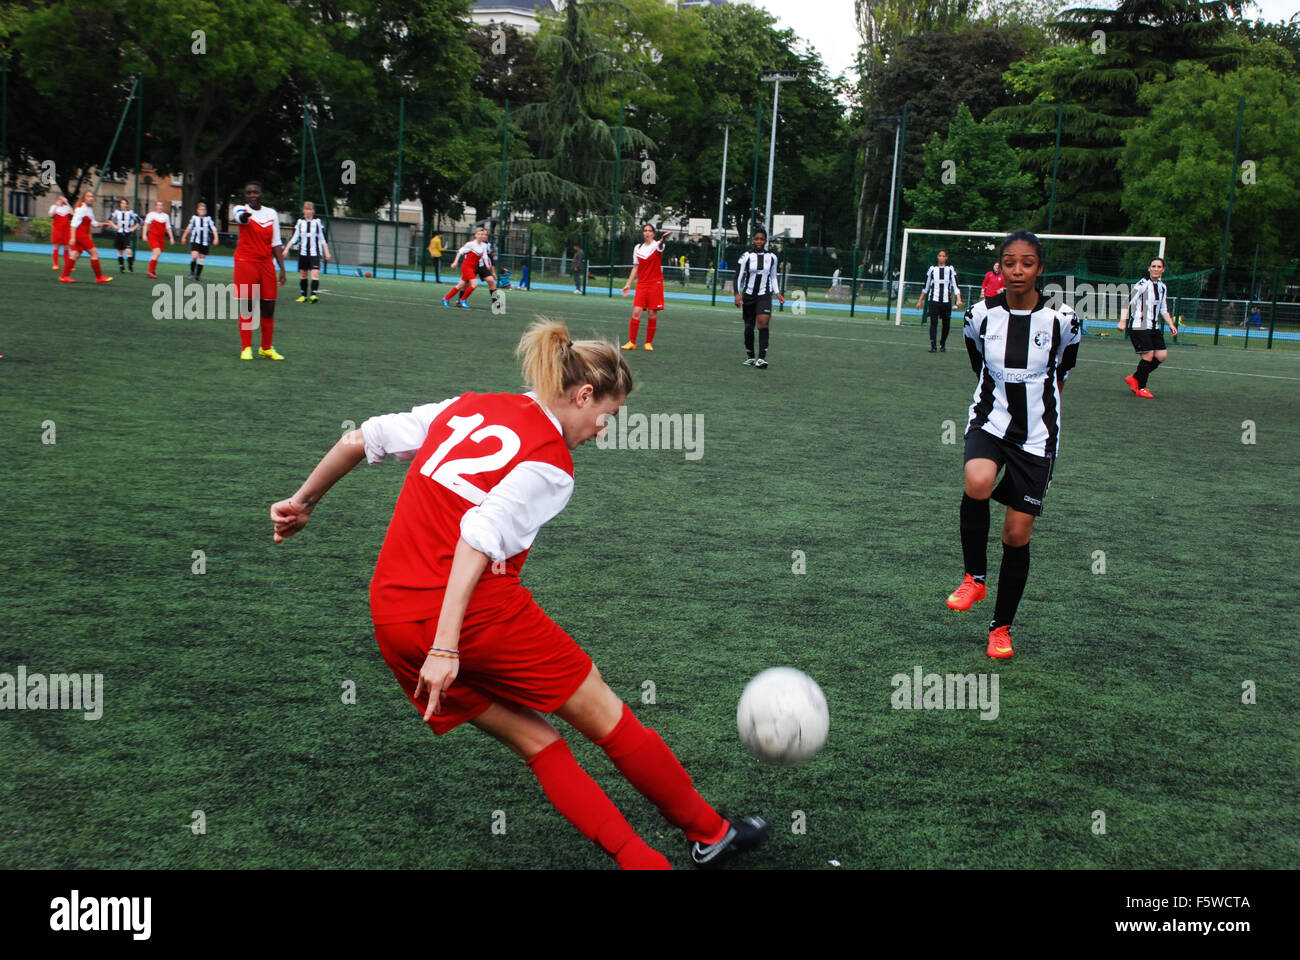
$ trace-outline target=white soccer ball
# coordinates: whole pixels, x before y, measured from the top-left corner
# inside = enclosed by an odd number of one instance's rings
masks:
[[[737,723],[740,739],[751,753],[769,762],[789,764],[807,761],[819,751],[827,738],[829,727],[829,713],[826,701],[818,684],[806,674],[793,668],[779,667],[764,670],[751,680],[742,693],[737,710]]]

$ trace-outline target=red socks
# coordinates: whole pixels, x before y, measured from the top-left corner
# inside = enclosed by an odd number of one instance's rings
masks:
[[[61,276],[66,277],[70,276],[73,264],[73,260],[69,252],[65,252],[64,257],[64,261]]]
[[[475,287],[469,284],[462,292],[459,298],[462,301],[467,301],[474,291]]]
[[[91,259],[92,270],[97,278],[102,277],[103,273],[101,268],[99,259],[96,257]]]
[[[657,317],[652,315],[648,318],[647,325],[646,345],[650,345],[654,338],[657,325]]]
[[[617,768],[633,786],[653,803],[670,823],[683,830],[689,840],[707,843],[717,842],[725,833],[729,825],[702,797],[694,788],[690,777],[670,749],[654,730],[644,727],[625,703],[622,718],[611,733],[594,742],[603,749]]]
[[[59,259],[58,248],[54,247],[52,252],[53,264],[56,269],[59,265]]]
[[[617,861],[621,869],[671,869],[667,859],[644,842],[636,833],[609,798],[575,760],[566,742],[560,738],[529,759],[526,763],[537,777],[545,793],[557,810],[585,836],[594,842]]]
[[[639,330],[639,320],[634,316],[629,322],[629,329],[628,338],[629,342],[635,343],[636,341]]]

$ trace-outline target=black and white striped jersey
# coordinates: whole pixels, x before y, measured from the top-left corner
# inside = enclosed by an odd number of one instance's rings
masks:
[[[140,222],[140,216],[133,210],[119,210],[114,211],[111,215],[111,220],[116,233],[125,234]]]
[[[1168,311],[1167,300],[1167,287],[1165,283],[1145,278],[1134,285],[1131,290],[1128,307],[1129,315],[1129,328],[1135,330],[1159,330],[1162,326],[1162,315]]]
[[[196,214],[191,217],[186,229],[189,233],[190,242],[200,245],[211,245],[216,242],[217,231],[214,219],[210,216],[200,216]]]
[[[287,246],[286,251],[297,245],[300,255],[323,257],[326,240],[323,221],[315,218],[309,219],[302,218],[298,220],[292,237]]]
[[[739,262],[735,284],[736,292],[749,296],[759,296],[780,294],[777,272],[778,257],[770,251],[749,250],[744,253]]]
[[[1040,292],[1033,311],[1009,311],[1005,293],[973,303],[965,314],[964,335],[973,370],[979,377],[969,411],[968,429],[981,429],[1021,448],[1025,453],[1051,458],[1056,456],[1060,423],[1060,391],[1057,380],[1063,381],[1075,364],[1081,336],[1079,319],[1069,306],[1053,307]]]
[[[959,292],[955,267],[951,265],[945,265],[941,266],[936,264],[928,267],[923,295],[928,295],[931,302],[942,303],[951,303],[951,295]]]

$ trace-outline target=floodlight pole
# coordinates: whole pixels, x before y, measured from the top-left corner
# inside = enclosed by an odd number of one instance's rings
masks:
[[[763,71],[761,78],[762,82],[774,82],[774,97],[772,113],[769,154],[769,163],[766,198],[764,229],[771,231],[771,220],[776,130],[778,113],[780,85],[782,81],[791,82],[798,79],[798,71],[773,71]]]
[[[717,284],[724,245],[724,210],[726,186],[727,164],[729,145],[729,126],[738,122],[739,118],[731,116],[713,118],[724,126],[724,153],[722,163],[721,183],[719,200],[717,252],[715,256],[712,285],[712,297],[711,304],[716,305]]]
[[[891,178],[890,198],[884,264],[882,276],[882,292],[887,292],[889,279],[888,273],[892,248],[892,239],[896,206],[896,186],[898,174],[899,152],[901,136],[901,116],[887,116],[880,119],[900,121],[896,125],[896,133]]]

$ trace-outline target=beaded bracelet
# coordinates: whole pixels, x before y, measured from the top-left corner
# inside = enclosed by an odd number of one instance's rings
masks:
[[[433,657],[442,657],[459,659],[459,652],[455,650],[450,650],[442,648],[434,647],[429,650],[428,656]]]

